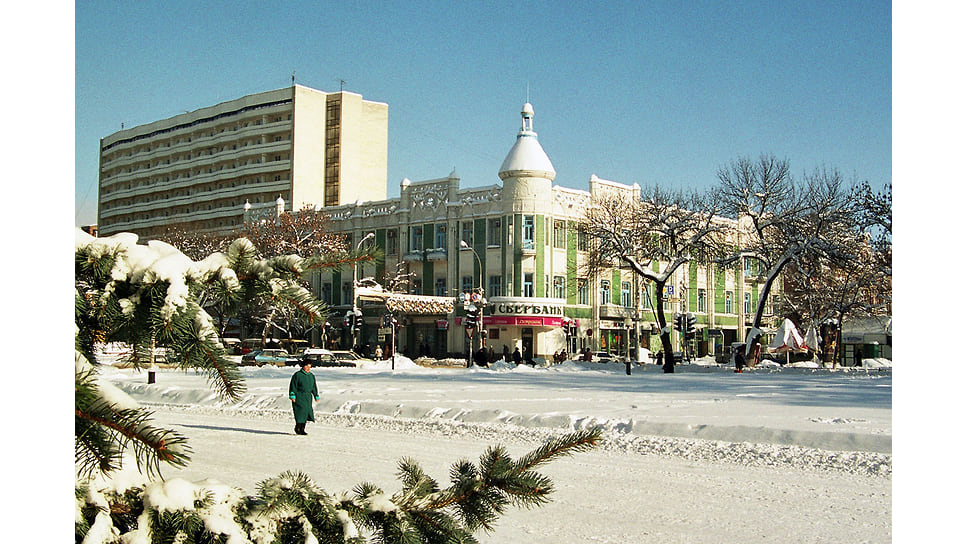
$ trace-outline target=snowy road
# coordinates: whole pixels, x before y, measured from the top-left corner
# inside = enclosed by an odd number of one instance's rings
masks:
[[[321,397],[307,437],[294,436],[286,388],[293,369],[244,368],[248,391],[239,401],[225,402],[212,395],[203,376],[168,370],[159,371],[157,384],[147,385],[144,373],[106,368],[101,375],[156,412],[154,420],[187,436],[194,453],[190,466],[179,471],[164,470],[165,478],[214,479],[255,494],[259,482],[288,470],[302,470],[329,492],[346,491],[367,480],[391,493],[400,489],[395,473],[400,459],[411,456],[444,485],[451,465],[460,458],[476,460],[489,445],[502,444],[516,457],[534,448],[550,435],[597,424],[605,429],[601,445],[593,451],[554,461],[541,468],[557,485],[550,504],[534,510],[510,510],[492,534],[479,535],[482,543],[523,544],[590,542],[600,543],[885,542],[892,541],[892,381],[890,372],[766,371],[735,375],[723,368],[683,367],[668,376],[651,367],[638,367],[627,377],[622,366],[592,365],[547,368],[443,369],[315,369]]]
[[[681,543],[766,542],[891,542],[891,478],[777,466],[748,466],[732,462],[696,461],[673,456],[611,450],[597,450],[554,461],[542,469],[557,485],[552,503],[534,510],[513,509],[501,519],[495,532],[481,535],[481,543],[527,544],[676,542]],[[460,457],[476,460],[488,445],[502,443],[517,457],[540,443],[533,431],[509,432],[502,427],[477,424],[433,427],[399,426],[388,418],[376,416],[324,416],[309,426],[309,437],[293,436],[287,414],[242,414],[230,411],[162,408],[156,412],[156,421],[188,436],[195,453],[190,467],[179,471],[165,470],[166,477],[182,477],[192,481],[210,477],[254,492],[259,481],[287,470],[302,470],[330,492],[345,491],[366,480],[392,492],[400,488],[395,475],[398,460],[406,456],[416,459],[438,482],[446,482],[449,466]]]

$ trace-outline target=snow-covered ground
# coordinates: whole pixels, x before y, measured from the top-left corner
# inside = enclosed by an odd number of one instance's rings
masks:
[[[624,365],[570,362],[545,368],[498,364],[488,369],[428,369],[399,358],[394,371],[385,362],[369,368],[314,368],[321,397],[307,437],[294,436],[287,387],[294,368],[244,367],[248,391],[239,402],[220,401],[210,390],[203,375],[159,368],[151,386],[144,372],[105,367],[101,375],[155,411],[155,422],[188,436],[194,454],[191,464],[182,470],[162,469],[165,478],[214,479],[254,493],[258,482],[287,470],[303,470],[330,492],[348,490],[365,480],[395,492],[397,462],[405,456],[417,460],[428,473],[445,483],[451,464],[461,458],[475,459],[491,444],[504,444],[513,455],[524,454],[552,434],[599,424],[607,431],[599,449],[552,462],[542,469],[557,484],[552,504],[533,510],[513,510],[503,517],[495,533],[479,535],[486,543],[643,542],[890,542],[892,535],[892,371],[769,367],[734,375],[731,368],[711,363],[681,365],[673,375],[654,365],[635,367],[628,377]]]

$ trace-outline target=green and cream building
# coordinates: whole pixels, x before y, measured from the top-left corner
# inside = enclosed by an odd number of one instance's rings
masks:
[[[590,176],[588,191],[553,185],[556,173],[534,130],[532,105],[524,104],[518,136],[497,173],[502,183],[462,189],[456,172],[439,179],[400,182],[400,198],[355,203],[326,209],[332,218],[334,231],[348,234],[352,246],[374,232],[373,242],[385,251],[385,261],[378,266],[367,266],[358,271],[359,278],[372,277],[379,282],[401,262],[414,277],[409,286],[413,304],[395,304],[396,315],[403,325],[397,338],[397,349],[416,355],[426,352],[438,357],[467,353],[469,342],[463,326],[464,310],[453,302],[459,294],[481,288],[488,301],[482,320],[486,345],[498,355],[506,349],[548,359],[562,348],[573,354],[586,348],[642,358],[633,348],[637,346],[657,352],[659,344],[655,313],[648,294],[650,286],[627,270],[616,269],[590,277],[584,267],[589,241],[578,227],[596,196],[618,193],[638,199],[640,188]],[[744,336],[756,304],[759,285],[751,269],[725,269],[693,262],[681,268],[669,283],[667,321],[678,311],[696,314],[699,331],[694,347],[699,355],[711,353]],[[315,278],[315,286],[324,300],[338,309],[333,324],[341,325],[339,314],[351,307],[354,291],[351,271]],[[365,321],[359,341],[370,346],[389,343],[389,336],[381,336],[380,318],[386,311],[386,301],[368,301],[366,296],[359,298]]]

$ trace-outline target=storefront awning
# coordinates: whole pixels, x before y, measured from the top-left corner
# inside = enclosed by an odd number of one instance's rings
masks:
[[[360,299],[380,301],[384,303],[389,311],[402,315],[446,315],[454,312],[455,299],[450,297],[442,297],[393,293],[371,288],[358,288],[357,295]]]
[[[511,326],[548,327],[561,327],[564,320],[560,317],[520,316],[485,316],[483,319],[484,326],[510,325]]]

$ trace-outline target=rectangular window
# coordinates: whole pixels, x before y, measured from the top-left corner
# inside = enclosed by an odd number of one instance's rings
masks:
[[[333,293],[332,290],[332,283],[327,282],[321,285],[321,295],[320,297],[323,302],[327,304],[335,304],[332,298]]]
[[[725,291],[725,313],[730,314],[734,313],[733,308],[733,298],[732,300],[733,292],[731,291]]]
[[[707,312],[706,305],[706,293],[705,289],[699,288],[697,290],[697,311],[703,313]]]
[[[502,279],[500,275],[494,275],[488,277],[488,297],[497,297],[501,296],[501,289]]]
[[[566,232],[566,226],[564,221],[559,220],[555,220],[553,224],[553,247],[563,249],[565,248]]]
[[[632,307],[632,301],[631,282],[621,282],[621,302],[623,307]]]
[[[746,292],[748,293],[744,293],[744,314],[752,314],[752,304],[751,293]]]
[[[441,224],[436,226],[435,237],[435,248],[440,249],[446,248],[446,225]]]
[[[352,282],[347,281],[343,283],[342,288],[342,304],[348,305],[352,304],[353,293],[353,289]]]
[[[535,237],[535,218],[531,215],[526,215],[523,217],[522,232],[522,245],[524,249],[534,249]]]
[[[753,275],[753,260],[747,257],[744,257],[743,259],[744,277],[749,277]]]
[[[386,251],[388,255],[394,255],[398,254],[399,250],[399,244],[396,229],[391,229],[386,231]]]
[[[501,237],[502,231],[500,219],[493,219],[488,221],[487,245],[492,247],[501,245]]]
[[[610,281],[606,280],[602,280],[600,284],[600,299],[599,304],[602,305],[611,304],[611,288]]]
[[[411,229],[410,252],[418,251],[423,251],[423,230],[422,226],[412,226]]]
[[[474,289],[472,276],[463,276],[461,280],[461,288],[464,293],[470,292]]]
[[[534,274],[532,273],[524,273],[523,289],[522,296],[525,297],[535,297]]]
[[[583,227],[579,226],[577,234],[577,249],[580,251],[588,251],[588,234]]]
[[[422,280],[418,278],[414,278],[412,282],[411,289],[411,294],[423,295]]]
[[[446,290],[446,278],[437,278],[435,281],[435,296],[441,297],[445,297],[447,295]]]
[[[576,283],[576,300],[577,304],[584,305],[589,305],[589,292],[588,283],[586,279],[578,279]]]
[[[553,281],[554,285],[554,290],[553,297],[556,298],[562,299],[566,298],[565,289],[565,277],[561,276],[555,276]]]
[[[465,242],[469,246],[473,246],[473,222],[469,221],[464,221],[466,222],[462,222],[461,231],[461,240]]]

